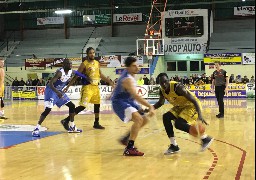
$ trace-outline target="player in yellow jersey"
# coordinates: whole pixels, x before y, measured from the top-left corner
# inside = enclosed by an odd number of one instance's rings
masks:
[[[186,89],[184,85],[175,81],[170,81],[166,73],[160,73],[157,78],[159,78],[161,88],[159,92],[160,96],[159,101],[154,105],[155,109],[156,109],[162,106],[166,99],[174,107],[169,111],[163,115],[163,123],[167,134],[171,142],[171,144],[167,150],[164,154],[166,155],[179,152],[180,150],[174,136],[173,126],[171,120],[175,121],[175,127],[180,130],[188,133],[193,136],[198,136],[197,132],[193,132],[195,129],[195,125],[198,119],[203,123],[207,125],[207,124],[203,117],[201,110],[201,104],[198,98],[193,93]],[[205,134],[204,131],[200,133],[202,143],[202,147],[201,151],[203,151],[209,147],[213,140],[213,138]]]
[[[4,115],[4,104],[3,100],[4,96],[4,84],[5,72],[3,68],[4,66],[4,61],[1,57],[0,59],[0,99],[1,103],[0,108],[0,119],[6,119]]]
[[[95,59],[95,51],[92,47],[88,47],[86,51],[88,59],[81,63],[76,74],[72,79],[65,89],[62,91],[67,92],[68,88],[75,82],[78,77],[82,77],[82,79],[83,85],[80,93],[81,95],[80,99],[79,106],[75,108],[75,114],[77,114],[82,111],[87,107],[88,103],[90,103],[94,104],[94,111],[95,117],[94,126],[92,126],[96,129],[105,129],[104,127],[99,124],[100,101],[100,93],[98,85],[99,85],[100,79],[104,80],[104,81],[109,83],[112,86],[114,86],[112,81],[104,76],[101,72],[100,69],[100,63],[96,60]],[[61,121],[61,122],[66,130],[68,127],[68,122],[70,118],[68,117]]]

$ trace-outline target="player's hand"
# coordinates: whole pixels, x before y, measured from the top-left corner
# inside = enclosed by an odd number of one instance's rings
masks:
[[[155,115],[155,110],[154,106],[150,106],[149,109],[148,116],[151,117]]]
[[[69,87],[70,86],[66,86],[62,91],[65,93],[68,91]]]
[[[198,120],[199,120],[206,125],[208,125],[208,123],[206,122],[202,116],[203,115],[199,115]]]
[[[144,109],[144,113],[148,113],[149,111],[149,109]]]

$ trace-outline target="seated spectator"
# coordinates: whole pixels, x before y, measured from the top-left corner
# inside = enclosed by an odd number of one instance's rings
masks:
[[[192,76],[190,76],[189,81],[189,85],[195,84],[194,83],[194,81]]]
[[[234,74],[231,74],[231,75],[229,79],[229,83],[234,83],[235,79],[234,78]]]
[[[255,83],[255,81],[254,76],[252,76],[249,82],[251,83]]]
[[[242,80],[241,75],[237,75],[235,80],[235,84],[236,82],[237,84],[242,83]]]
[[[150,85],[155,85],[156,83],[152,75],[149,82]]]
[[[12,81],[12,86],[19,86],[19,81],[18,81],[16,76],[13,82]]]
[[[144,81],[142,77],[140,77],[138,81],[137,79],[137,85],[144,85]]]
[[[242,78],[242,83],[247,84],[245,83],[249,83],[249,79],[246,77],[248,76],[244,76],[243,80]]]
[[[19,86],[23,86],[27,84],[25,82],[22,77],[21,80],[19,82]]]
[[[37,86],[45,86],[45,83],[43,79],[41,77],[37,84]]]
[[[37,76],[32,82],[32,86],[37,86],[39,80]]]
[[[185,85],[189,85],[189,80],[186,75],[185,77],[184,75],[183,84]]]
[[[144,81],[144,85],[149,85],[149,80],[145,74],[143,79]]]
[[[203,80],[201,79],[200,79],[194,84],[198,86],[203,85],[205,84]]]

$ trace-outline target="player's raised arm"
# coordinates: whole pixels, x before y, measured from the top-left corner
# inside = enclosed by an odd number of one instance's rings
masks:
[[[55,85],[53,85],[62,75],[61,71],[57,71],[55,74],[55,76],[50,80],[49,85],[50,87],[58,96],[59,97],[61,98],[62,97],[62,93],[53,86]]]
[[[187,99],[194,104],[195,107],[197,112],[198,112],[198,116],[199,120],[200,120],[207,125],[207,123],[204,119],[202,114],[201,109],[199,104],[192,94],[188,92],[184,86],[185,85],[180,84],[177,84],[175,91],[178,95],[186,97],[186,99]]]

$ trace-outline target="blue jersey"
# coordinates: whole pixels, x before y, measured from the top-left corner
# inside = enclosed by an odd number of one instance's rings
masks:
[[[114,101],[119,100],[134,101],[134,99],[129,92],[126,91],[122,86],[122,81],[126,79],[127,78],[131,78],[133,82],[134,86],[135,89],[136,87],[136,82],[133,76],[130,75],[127,70],[124,70],[117,82],[117,85],[113,93],[111,100]]]
[[[58,91],[61,91],[68,83],[70,79],[72,74],[72,70],[69,70],[67,74],[65,72],[63,68],[58,69],[60,70],[56,70],[59,71],[63,74],[62,75],[54,84],[53,82],[53,85]]]

